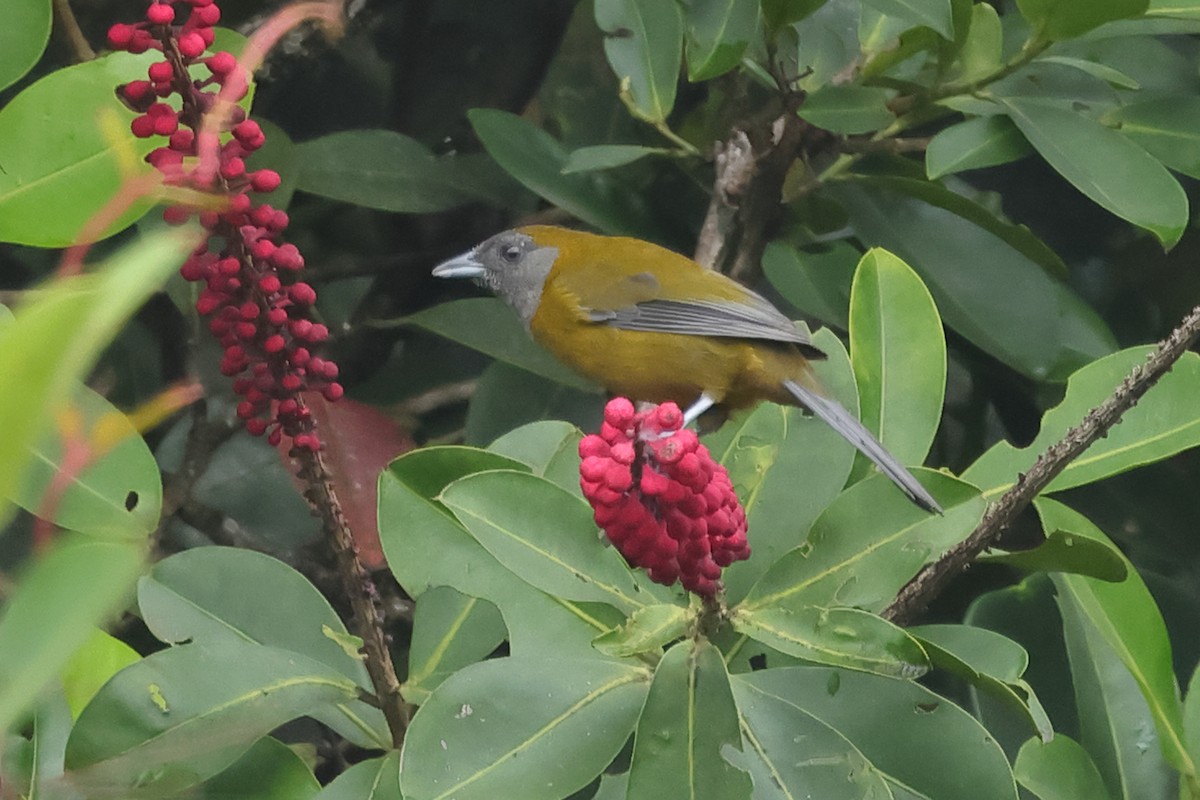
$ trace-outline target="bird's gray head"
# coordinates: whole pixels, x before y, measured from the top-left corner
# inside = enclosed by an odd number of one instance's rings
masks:
[[[538,246],[530,235],[519,230],[509,230],[489,238],[470,251],[444,262],[433,269],[432,274],[437,277],[452,278],[471,278],[479,285],[487,287],[514,309],[527,327],[537,309],[546,279],[558,254],[558,248]]]

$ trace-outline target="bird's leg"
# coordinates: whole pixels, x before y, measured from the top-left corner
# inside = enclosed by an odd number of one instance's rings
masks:
[[[685,427],[693,422],[717,402],[715,398],[706,392],[702,392],[700,396],[684,413],[681,428]]]

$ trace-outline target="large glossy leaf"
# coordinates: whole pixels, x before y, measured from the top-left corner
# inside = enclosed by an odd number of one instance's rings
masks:
[[[994,697],[1021,716],[1031,729],[1043,741],[1050,741],[1055,735],[1051,722],[1032,688],[1023,678],[1028,662],[1028,654],[1019,644],[991,630],[963,625],[926,625],[907,629],[922,644],[935,668],[944,669],[967,681],[970,685]]]
[[[861,420],[902,464],[922,464],[939,426],[946,383],[946,353],[945,338],[935,302],[916,273],[902,261],[884,250],[874,249],[863,256],[855,275],[850,302],[850,353],[859,392]],[[870,465],[863,456],[859,462],[859,473],[866,474]]]
[[[999,115],[977,117],[946,128],[933,137],[926,151],[926,173],[931,180],[952,173],[1001,165],[1020,159],[1033,152],[1032,147],[1008,117]]]
[[[1157,800],[1174,794],[1177,776],[1164,759],[1152,713],[1136,681],[1114,650],[1071,598],[1061,594],[1057,598],[1070,665],[1070,672],[1079,721],[1080,740],[1091,757],[1104,780],[1110,795],[1125,800]]]
[[[104,537],[136,537],[148,535],[158,526],[161,508],[162,487],[158,466],[148,447],[130,420],[102,396],[82,385],[77,385],[67,407],[58,411],[53,429],[32,447],[30,463],[22,483],[13,499],[18,505],[65,528]],[[80,464],[74,460],[82,450],[86,455],[86,463]],[[62,492],[55,497],[46,495],[49,491]]]
[[[1126,562],[1117,547],[1107,540],[1094,539],[1073,531],[1054,530],[1046,532],[1044,541],[1038,546],[1025,550],[1006,551],[1002,548],[993,548],[980,557],[981,561],[1006,564],[1027,571],[1060,572],[1074,573],[1112,582],[1118,582],[1124,579],[1128,573]]]
[[[1077,742],[1062,734],[1058,734],[1052,741],[1044,742],[1034,739],[1029,740],[1021,749],[1014,764],[1014,774],[1019,783],[1042,800],[1076,800],[1080,798],[1107,800],[1110,796],[1098,771],[1088,754]]]
[[[1187,19],[1200,19],[1200,3],[1195,0],[1151,0],[1146,11],[1147,16],[1157,16]]]
[[[1131,409],[1124,414],[1122,421],[1065,468],[1046,490],[1053,492],[1096,481],[1161,459],[1200,444],[1200,421],[1188,406],[1190,398],[1200,391],[1200,356],[1189,352]],[[1018,449],[1006,442],[996,444],[965,471],[963,477],[981,488],[988,499],[998,496],[1011,486],[1019,473],[1027,472],[1039,454],[1082,420],[1085,414],[1108,397],[1134,366],[1143,362],[1153,348],[1139,347],[1121,351],[1084,367],[1070,377],[1063,401],[1044,415],[1038,436],[1027,447]]]
[[[929,670],[929,661],[921,645],[901,628],[871,613],[851,608],[823,608],[809,606],[798,610],[785,607],[769,607],[735,611],[732,620],[734,629],[783,653],[817,663],[897,678],[915,678]]]
[[[527,800],[557,800],[587,785],[607,766],[629,737],[648,690],[650,675],[645,669],[610,662],[507,658],[483,662],[461,670],[438,687],[413,718],[402,750],[401,787],[407,800],[464,800],[518,797]]]
[[[217,644],[228,641],[249,641],[298,653],[330,666],[368,692],[374,690],[360,655],[348,643],[350,639],[347,629],[322,594],[299,573],[275,558],[248,550],[222,547],[203,547],[184,551],[160,562],[138,582],[138,602],[143,620],[155,636],[167,643]],[[321,718],[361,746],[386,747],[390,739],[381,711],[357,699],[337,704],[336,713]]]
[[[1054,40],[1070,38],[1078,36],[1107,22],[1136,16],[1145,12],[1148,7],[1148,0],[1017,0],[1017,6],[1038,35]]]
[[[456,207],[479,198],[480,193],[472,189],[470,168],[477,169],[478,165],[460,163],[458,156],[437,157],[424,145],[414,139],[390,130],[370,129],[338,132],[305,142],[296,147],[296,157],[301,165],[296,188],[315,194],[386,211],[406,213],[429,213]]]
[[[810,606],[851,606],[880,611],[926,562],[933,559],[966,536],[981,519],[985,504],[974,487],[943,474],[921,469],[916,473],[946,511],[944,516],[932,515],[914,506],[884,476],[878,475],[858,483],[842,494],[815,522],[806,542],[777,560],[752,589],[740,607],[747,612],[776,607],[798,610]]]
[[[977,3],[970,6],[970,16],[966,37],[962,39],[957,61],[952,73],[954,78],[960,81],[975,81],[994,73],[1003,66],[1003,30],[995,7],[985,3]]]
[[[721,652],[704,638],[678,644],[669,650],[658,665],[637,726],[627,793],[628,800],[661,800],[666,797],[686,797],[690,800],[718,800],[751,796],[750,776],[733,766],[725,756],[727,748],[735,752],[729,758],[735,760],[742,743],[738,715]]]
[[[623,94],[630,109],[634,114],[654,123],[664,122],[674,105],[683,47],[683,21],[679,4],[667,0],[595,0],[595,14],[597,25],[605,33],[604,48],[606,56],[621,84]]]
[[[18,583],[15,591],[7,597],[0,618],[0,731],[7,731],[35,701],[42,687],[55,677],[74,652],[92,636],[96,625],[103,623],[123,605],[129,588],[142,566],[143,548],[140,544],[126,541],[93,541],[80,537],[67,537],[35,561]]]
[[[403,800],[399,785],[399,752],[390,752],[385,757],[366,760],[352,766],[323,788],[317,796],[315,800]]]
[[[596,386],[565,367],[543,348],[531,339],[515,314],[498,298],[467,298],[443,303],[404,318],[404,324],[414,325],[480,351],[492,357],[563,384],[581,389],[594,391]]]
[[[112,256],[101,268],[90,274],[54,282],[18,310],[14,320],[0,328],[0,373],[10,385],[22,387],[20,392],[0,392],[0,461],[0,498],[11,498],[28,458],[27,453],[55,410],[62,407],[76,384],[94,364],[96,358],[134,311],[157,289],[195,243],[191,235],[174,231],[146,238]]]
[[[6,24],[0,28],[0,89],[4,89],[22,77],[39,59],[49,39],[52,20],[52,0],[11,0],[5,8]]]
[[[593,643],[598,650],[620,657],[630,656],[660,650],[664,646],[685,636],[690,626],[695,623],[695,614],[690,610],[674,604],[657,604],[638,609],[624,625],[597,638]]]
[[[318,794],[320,785],[303,758],[291,748],[273,737],[264,737],[257,742],[240,758],[224,771],[207,781],[187,796],[201,800],[233,800],[237,798],[252,798],[256,800],[308,800]]]
[[[651,155],[667,155],[674,152],[668,149],[634,145],[611,144],[585,147],[572,151],[567,158],[561,171],[565,174],[603,170],[623,166]]]
[[[1125,580],[1119,583],[1105,582],[1079,575],[1061,574],[1054,576],[1064,610],[1069,606],[1092,626],[1115,652],[1141,689],[1154,721],[1163,755],[1172,766],[1187,774],[1195,775],[1197,766],[1192,760],[1184,742],[1182,711],[1172,663],[1171,648],[1165,625],[1152,596],[1136,571],[1129,564],[1129,572]],[[1087,518],[1064,505],[1048,498],[1039,498],[1036,505],[1045,529],[1085,530],[1090,538],[1105,537]]]
[[[488,364],[480,375],[470,400],[464,428],[464,441],[469,444],[485,444],[521,425],[543,420],[564,420],[587,430],[597,430],[602,422],[604,401],[596,387],[579,388],[548,379],[502,361]]]
[[[722,574],[729,603],[737,602],[774,561],[803,540],[814,520],[841,491],[851,470],[855,451],[836,432],[814,417],[804,415],[799,409],[763,403],[750,413],[735,417],[704,441],[715,459],[725,465],[747,515],[754,557],[731,565]],[[858,406],[852,371],[844,347],[829,330],[817,331],[813,342],[830,356],[814,367],[828,394],[853,412]]]
[[[634,579],[632,573],[615,548],[605,546],[596,533],[591,509],[584,501],[544,479],[523,472],[500,470],[469,475],[451,483],[439,497],[480,544],[519,577],[549,594],[568,600],[608,603],[629,614],[652,602]]]
[[[1115,215],[1150,231],[1168,249],[1178,241],[1188,221],[1188,201],[1183,189],[1159,162],[1133,142],[1076,110],[1055,104],[1013,97],[1003,101],[1008,115],[1033,146],[1053,168],[1088,197]]]
[[[886,14],[903,20],[910,25],[923,25],[931,28],[948,40],[954,39],[954,31],[951,0],[864,0],[864,4]]]
[[[128,176],[123,169],[152,170],[140,160],[159,142],[131,137],[126,126],[133,115],[114,94],[116,85],[144,77],[149,57],[115,53],[52,72],[21,92],[0,111],[0,204],[0,241],[46,247],[62,247],[73,243],[84,225],[112,199]],[[126,228],[149,209],[152,201],[140,200],[107,227],[104,236]]]
[[[650,229],[643,212],[632,205],[630,190],[624,189],[599,173],[562,174],[568,158],[568,150],[548,133],[524,118],[496,109],[473,109],[468,114],[468,118],[488,153],[502,168],[529,189],[556,206],[603,231],[613,234],[646,235]]]
[[[1103,121],[1116,127],[1121,133],[1143,148],[1169,168],[1194,178],[1200,177],[1200,96],[1175,96],[1156,98],[1123,106],[1106,115]]]
[[[887,127],[896,117],[886,105],[891,93],[881,88],[853,84],[841,85],[830,84],[822,87],[809,96],[799,112],[802,118],[814,125],[840,134],[851,135],[871,132]]]
[[[826,789],[815,789],[808,782],[783,785],[803,790],[762,795],[768,797],[860,798],[887,797],[887,793],[871,794],[862,787],[852,793],[845,784],[863,772],[905,788],[907,795],[937,800],[1015,800],[1017,795],[1008,762],[1000,748],[976,720],[956,705],[913,682],[818,667],[793,667],[758,671],[733,677],[734,694],[743,717],[743,728],[774,747],[773,761],[785,774],[827,775],[834,782]],[[834,732],[843,742],[838,748],[803,722],[804,718],[820,720],[824,729]]]
[[[708,80],[729,71],[738,65],[744,52],[756,33],[759,13],[757,0],[696,0],[685,7],[686,56],[689,81]]]
[[[393,574],[410,595],[416,597],[433,586],[450,586],[464,594],[489,600],[499,608],[509,633],[511,650],[517,656],[596,656],[591,640],[613,627],[577,604],[556,600],[519,578],[487,552],[436,498],[447,485],[462,476],[489,469],[522,469],[521,462],[482,450],[460,447],[433,447],[414,451],[394,461],[380,477],[379,523],[382,545]]]
[[[217,644],[179,646],[155,653],[123,670],[109,682],[83,712],[72,731],[66,754],[67,777],[73,785],[94,794],[109,792],[126,796],[160,796],[187,788],[232,764],[258,739],[285,722],[335,703],[355,698],[357,684],[329,667],[295,653],[231,639]]]
[[[578,429],[565,422],[549,420],[527,424],[500,437],[488,446],[489,451],[517,460],[529,466],[533,473],[554,482],[566,490],[574,492],[579,489],[579,462],[578,447],[583,434]]]
[[[140,654],[124,642],[99,629],[95,629],[85,644],[77,650],[64,667],[61,676],[65,697],[73,718],[78,715],[101,687],[117,672],[141,658]]]
[[[845,241],[832,242],[828,248],[813,252],[794,249],[781,240],[775,240],[767,245],[762,261],[764,275],[785,300],[808,317],[812,317],[842,330],[848,329],[849,296],[854,273],[861,256],[858,250]]]
[[[897,255],[916,269],[930,290],[947,325],[1011,367],[1039,380],[1061,380],[1085,363],[1114,350],[1113,338],[1097,315],[1065,285],[1049,275],[1027,246],[982,226],[963,209],[958,212],[917,197],[902,187],[873,182],[865,186],[854,183],[830,187],[832,194],[846,207],[857,236],[868,246],[880,246]]]
[[[423,703],[433,689],[455,671],[483,659],[499,646],[506,637],[506,630],[501,616],[493,603],[465,595],[449,587],[433,587],[420,596],[414,613],[412,638],[409,648],[409,672],[402,688],[406,701],[417,704]]]

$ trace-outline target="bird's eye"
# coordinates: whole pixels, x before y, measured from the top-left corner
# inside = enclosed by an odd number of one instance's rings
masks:
[[[520,259],[522,252],[521,246],[515,245],[508,245],[501,250],[501,256],[503,260],[509,263],[515,263]]]

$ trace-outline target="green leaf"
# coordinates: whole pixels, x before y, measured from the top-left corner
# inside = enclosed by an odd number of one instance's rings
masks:
[[[1120,107],[1105,116],[1104,122],[1114,126],[1123,134],[1171,169],[1194,178],[1200,178],[1200,97],[1188,96],[1174,96],[1147,100]]]
[[[1032,688],[1023,678],[1028,662],[1028,654],[1019,644],[998,633],[966,625],[926,625],[908,629],[910,634],[917,638],[927,652],[934,667],[951,672],[978,689],[994,697],[1018,714],[1041,741],[1050,741],[1055,735],[1051,722]]]
[[[995,115],[974,118],[946,128],[933,137],[926,151],[926,174],[932,180],[946,175],[963,171],[1001,165],[1015,161],[1032,153],[1032,147],[1008,117]]]
[[[43,436],[31,447],[29,468],[12,501],[31,513],[46,517],[59,526],[97,536],[137,538],[147,536],[158,526],[162,500],[162,487],[158,466],[148,447],[128,417],[97,393],[83,385],[75,385],[69,405],[57,413],[57,429]],[[85,465],[76,461],[81,451],[87,454]],[[47,494],[53,489],[63,492],[58,497]]]
[[[1053,530],[1046,533],[1045,541],[1030,550],[1006,551],[994,547],[978,559],[983,562],[1004,564],[1024,571],[1065,572],[1083,575],[1111,582],[1123,581],[1128,573],[1126,563],[1119,550],[1111,542],[1090,538],[1072,531]]]
[[[144,555],[141,545],[124,541],[91,541],[83,537],[65,536],[51,550],[38,558],[21,578],[15,591],[6,598],[0,619],[0,731],[7,731],[37,699],[41,688],[55,678],[72,656],[93,634],[95,627],[123,606],[129,588],[141,568]]]
[[[1013,98],[1003,100],[1009,116],[1033,146],[1055,170],[1091,199],[1115,215],[1153,233],[1166,248],[1172,247],[1182,235],[1188,220],[1188,200],[1182,188],[1160,163],[1130,140],[1077,111],[1042,102]]]
[[[861,16],[860,3],[847,0],[834,0],[825,3],[794,26],[795,38],[786,40],[796,59],[796,75],[800,76],[796,82],[797,87],[811,93],[837,79],[852,64],[856,65],[861,55],[858,27]]]
[[[144,79],[149,57],[115,53],[77,65],[56,70],[23,90],[0,111],[0,208],[0,241],[44,247],[63,247],[74,243],[84,225],[110,201],[129,177],[122,169],[136,169],[140,175],[154,170],[142,160],[159,142],[131,137],[127,127],[132,114],[115,95],[115,86],[136,79]],[[127,227],[150,209],[152,200],[144,199],[137,201],[102,231],[101,239]]]
[[[301,165],[296,188],[310,193],[380,210],[403,213],[429,213],[455,208],[479,198],[469,187],[469,174],[456,156],[437,157],[421,142],[393,131],[378,129],[337,132],[296,145],[296,157]]]
[[[750,612],[777,606],[799,611],[808,606],[851,606],[881,611],[923,565],[966,537],[981,519],[985,504],[973,486],[941,473],[925,470],[915,471],[945,510],[945,516],[931,515],[912,505],[883,475],[876,475],[853,486],[838,497],[815,522],[805,543],[792,550],[769,567],[738,609]]]
[[[651,229],[643,209],[632,206],[631,191],[608,179],[605,175],[593,173],[563,175],[568,156],[566,148],[548,133],[522,117],[496,109],[477,108],[468,112],[468,118],[491,158],[523,185],[549,202],[589,224],[609,234],[647,235]]]
[[[1069,659],[1070,673],[1079,722],[1080,740],[1099,770],[1111,796],[1133,800],[1156,800],[1174,795],[1179,776],[1164,760],[1152,713],[1137,683],[1118,655],[1070,597],[1060,593],[1057,599]]]
[[[557,800],[587,785],[612,761],[631,733],[647,692],[650,675],[646,670],[603,661],[504,658],[482,662],[463,669],[442,683],[415,715],[406,736],[402,754],[401,787],[406,797],[431,800],[517,798],[524,800]]]
[[[683,47],[683,20],[678,4],[670,0],[595,0],[595,16],[598,27],[605,33],[604,46],[605,54],[621,84],[623,98],[633,114],[652,123],[663,123],[674,105]]]
[[[348,630],[323,595],[299,573],[275,558],[248,550],[223,547],[199,547],[179,553],[156,564],[152,571],[138,581],[138,602],[143,620],[154,636],[167,643],[190,642],[203,645],[216,645],[231,641],[253,642],[298,653],[333,668],[367,692],[374,691],[361,657],[342,646]],[[391,740],[382,713],[359,699],[337,704],[336,710],[320,718],[362,747],[386,747]]]
[[[1195,0],[1150,0],[1145,12],[1146,16],[1165,17],[1184,19],[1200,19],[1200,3]]]
[[[1182,714],[1172,663],[1171,646],[1161,614],[1143,581],[1131,565],[1127,565],[1129,575],[1120,583],[1110,583],[1079,575],[1061,574],[1054,576],[1062,607],[1071,604],[1094,627],[1116,653],[1139,686],[1153,717],[1164,758],[1175,768],[1188,775],[1195,775],[1197,766],[1188,752],[1184,740]],[[1048,498],[1040,498],[1034,503],[1045,529],[1085,530],[1090,538],[1104,538],[1104,534],[1085,517],[1066,506]]]
[[[976,81],[998,71],[1003,65],[1003,33],[999,17],[994,7],[986,3],[972,4],[967,35],[959,51],[954,76],[957,80],[968,82]]]
[[[896,117],[886,105],[892,92],[881,88],[856,85],[831,85],[822,87],[809,96],[799,111],[801,117],[812,124],[837,133],[849,135],[868,133],[887,127]]]
[[[91,793],[109,792],[127,797],[158,796],[181,791],[223,770],[243,755],[255,741],[283,723],[335,703],[353,699],[358,691],[355,683],[332,669],[295,653],[231,639],[217,644],[179,646],[155,653],[119,672],[97,695],[80,716],[70,736],[66,756],[67,776],[72,785]]]
[[[598,429],[602,421],[603,400],[594,386],[583,389],[548,379],[502,361],[496,361],[486,366],[480,375],[470,399],[464,429],[464,441],[469,444],[482,444],[510,431],[516,426],[542,420],[564,420],[589,430]]]
[[[888,797],[887,789],[878,785],[880,778],[907,792],[896,797],[921,797],[930,800],[1016,800],[1017,792],[1005,754],[982,726],[957,705],[913,682],[820,667],[792,667],[763,670],[733,677],[733,686],[750,752],[764,753],[795,798]],[[770,785],[770,771],[755,772],[756,785]],[[804,759],[797,759],[797,741],[803,741]]]
[[[1193,671],[1184,700],[1183,719],[1185,734],[1185,741],[1188,753],[1193,762],[1200,763],[1200,667]]]
[[[434,587],[423,593],[417,601],[413,621],[413,629],[408,658],[408,674],[402,688],[405,699],[414,704],[424,703],[430,692],[448,676],[459,669],[482,660],[495,650],[507,638],[502,616],[491,602],[465,595],[449,587]]]
[[[99,629],[95,629],[88,640],[76,651],[64,667],[61,676],[66,699],[69,705],[72,718],[77,718],[79,714],[100,688],[117,672],[141,658],[140,654],[124,642]]]
[[[390,569],[410,596],[417,597],[432,586],[450,586],[464,594],[487,599],[499,608],[509,633],[512,654],[531,657],[569,654],[584,657],[596,657],[592,639],[614,627],[580,605],[550,597],[516,576],[483,548],[436,498],[447,485],[462,476],[489,469],[524,469],[521,462],[482,450],[462,447],[431,447],[413,451],[394,461],[379,479],[379,524],[381,541]]]
[[[1049,55],[1040,57],[1040,62],[1058,64],[1077,69],[1102,80],[1117,88],[1134,90],[1142,88],[1138,81],[1108,65],[1085,59],[1066,56]]]
[[[857,181],[830,187],[830,193],[846,207],[852,226],[863,245],[883,247],[914,267],[930,290],[947,325],[1011,367],[1038,380],[1060,380],[1085,363],[1114,349],[1112,336],[1095,312],[1062,282],[1047,274],[1042,262],[1015,227],[1007,234],[982,226],[978,207],[960,198],[960,206],[951,206],[944,189],[914,181],[871,181],[859,186]]]
[[[604,170],[623,166],[652,155],[670,155],[674,153],[671,149],[622,144],[587,146],[574,150],[568,155],[562,168],[563,174]]]
[[[416,326],[482,352],[492,357],[567,386],[596,391],[595,385],[565,367],[547,351],[531,339],[515,314],[501,300],[494,298],[468,298],[443,303],[403,318],[404,324]]]
[[[403,800],[399,784],[399,753],[393,751],[380,758],[368,759],[352,766],[323,788],[314,800]]]
[[[951,0],[864,0],[864,5],[873,8],[882,13],[902,19],[912,25],[923,25],[931,28],[947,40],[954,40],[954,31]]]
[[[566,422],[548,420],[528,424],[514,430],[497,439],[488,446],[489,451],[517,460],[527,465],[533,473],[552,481],[568,491],[574,492],[579,489],[579,462],[578,447],[582,437],[580,430]]]
[[[768,31],[772,34],[780,28],[800,21],[824,5],[828,0],[760,0],[761,12]]]
[[[681,606],[670,604],[657,604],[638,609],[624,625],[596,638],[593,644],[597,649],[618,657],[626,657],[654,651],[684,636],[694,621],[694,615]]]
[[[255,743],[243,756],[222,772],[207,781],[187,796],[199,800],[289,800],[309,800],[318,794],[320,785],[310,769],[296,752],[275,738],[265,737]]]
[[[1141,15],[1148,10],[1148,0],[1017,0],[1018,8],[1038,36],[1054,40],[1076,37],[1107,22]]]
[[[667,797],[686,797],[692,800],[720,800],[749,797],[751,793],[750,777],[724,758],[727,748],[740,755],[742,740],[739,728],[739,719],[722,653],[704,638],[680,643],[668,650],[658,665],[637,726],[627,793],[628,800],[660,800]]]
[[[606,603],[631,614],[652,600],[644,595],[616,548],[606,547],[596,532],[590,507],[582,500],[543,478],[522,472],[499,470],[466,476],[447,486],[440,499],[469,531],[496,559],[530,584],[554,596],[570,600]]]
[[[850,352],[860,399],[860,418],[892,454],[905,464],[920,464],[925,460],[940,422],[946,383],[946,344],[937,307],[918,275],[903,261],[882,249],[872,249],[863,256],[855,273],[850,302]],[[870,464],[863,456],[858,463],[857,474],[868,474]]]
[[[48,42],[52,23],[52,0],[10,0],[5,9],[5,25],[0,28],[0,90],[8,87],[25,75],[38,61]]]
[[[22,387],[20,392],[0,392],[0,461],[0,498],[10,498],[26,464],[27,453],[56,409],[62,407],[77,382],[90,370],[96,359],[136,309],[159,287],[169,273],[176,269],[196,240],[192,236],[173,231],[146,238],[112,256],[101,268],[89,274],[53,282],[17,310],[14,320],[0,328],[0,373],[10,385]]]
[[[825,423],[796,409],[763,402],[751,412],[735,417],[704,441],[715,459],[725,465],[746,513],[749,528],[754,531],[753,558],[730,565],[723,574],[728,603],[736,603],[776,559],[802,541],[811,524],[843,489],[854,459],[854,449]],[[816,332],[812,341],[828,355],[828,360],[814,364],[815,374],[830,395],[853,413],[857,408],[856,390],[846,351],[836,336],[826,329]]]
[[[685,8],[686,56],[689,80],[695,82],[712,79],[737,67],[744,53],[756,34],[759,13],[757,0],[692,0]]]
[[[1186,353],[1173,367],[1103,438],[1094,443],[1078,458],[1072,461],[1047,488],[1046,492],[1054,492],[1089,483],[1156,461],[1200,444],[1200,422],[1188,406],[1190,398],[1200,391],[1200,354]],[[1086,366],[1070,376],[1063,401],[1045,414],[1037,437],[1025,448],[1017,449],[1007,442],[997,443],[964,472],[963,477],[981,488],[985,498],[992,499],[1010,488],[1020,472],[1027,472],[1041,452],[1058,440],[1091,410],[1103,402],[1136,365],[1143,363],[1154,348],[1138,347],[1121,351]]]
[[[848,314],[850,289],[856,266],[861,257],[859,251],[845,241],[832,242],[824,251],[812,252],[795,249],[781,239],[768,243],[762,259],[762,268],[767,279],[785,300],[808,317],[812,317],[841,330],[849,329]]]
[[[871,613],[851,608],[825,608],[809,606],[798,610],[785,607],[766,607],[736,611],[732,619],[734,629],[781,652],[813,662],[868,672],[889,677],[909,679],[922,675],[929,670],[928,658],[919,643],[902,629]]]
[[[1022,746],[1014,763],[1014,774],[1019,784],[1043,800],[1076,800],[1083,797],[1092,800],[1107,800],[1110,796],[1098,771],[1086,750],[1073,740],[1061,733],[1048,742],[1031,739]]]

